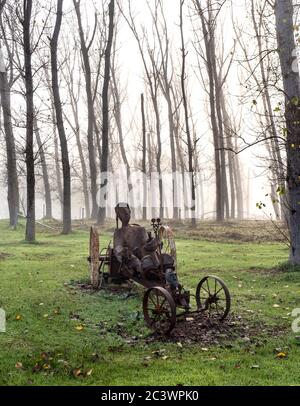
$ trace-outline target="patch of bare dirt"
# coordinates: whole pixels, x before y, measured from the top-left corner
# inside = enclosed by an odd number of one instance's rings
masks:
[[[189,344],[196,343],[200,343],[204,346],[208,346],[225,345],[225,347],[232,347],[232,342],[239,339],[242,343],[259,345],[264,343],[268,336],[278,336],[284,333],[284,327],[280,328],[279,326],[274,327],[268,326],[262,322],[258,321],[254,323],[243,318],[239,315],[231,314],[225,320],[221,321],[214,317],[208,318],[206,314],[196,313],[190,316],[178,318],[176,326],[168,336],[165,336],[155,333],[147,338],[147,342],[154,342],[159,341],[166,342],[185,343]]]

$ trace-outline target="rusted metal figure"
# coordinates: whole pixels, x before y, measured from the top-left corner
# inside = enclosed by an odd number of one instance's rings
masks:
[[[178,282],[176,267],[176,247],[172,232],[169,227],[162,224],[160,219],[151,219],[152,231],[148,231],[142,226],[129,223],[131,213],[129,205],[120,203],[115,207],[117,225],[113,238],[113,247],[109,246],[100,252],[97,263],[99,275],[99,288],[103,287],[109,283],[130,280],[142,285],[146,288],[143,300],[143,311],[146,324],[155,331],[166,334],[170,333],[174,327],[179,316],[207,311],[210,317],[216,317],[222,321],[229,313],[231,303],[229,291],[224,282],[216,276],[210,275],[205,276],[198,284],[194,296]],[[191,310],[191,298],[195,300],[196,310]],[[88,257],[91,263],[95,260],[95,252]],[[119,228],[119,221],[123,224]],[[91,242],[90,246],[96,247]]]

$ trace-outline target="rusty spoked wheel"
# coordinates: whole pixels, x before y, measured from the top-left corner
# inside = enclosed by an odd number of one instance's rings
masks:
[[[176,323],[176,306],[174,301],[170,293],[165,289],[161,287],[154,287],[147,290],[144,295],[143,302],[143,309],[144,317],[145,321],[149,328],[153,330],[162,334],[169,334],[174,327]]]
[[[216,276],[208,275],[201,280],[198,285],[196,291],[196,297],[197,307],[198,311],[208,311],[209,317],[212,315],[216,317],[220,320],[224,320],[230,311],[231,301],[229,290],[223,280]]]

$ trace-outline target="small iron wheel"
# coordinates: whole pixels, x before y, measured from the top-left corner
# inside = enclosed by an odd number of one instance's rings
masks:
[[[155,331],[164,334],[169,334],[174,327],[176,323],[176,306],[174,301],[170,293],[165,289],[161,287],[154,287],[147,290],[144,295],[143,302],[143,309],[144,317],[145,321],[149,328]]]
[[[209,316],[214,315],[220,320],[224,320],[228,314],[230,310],[231,302],[230,294],[228,289],[223,280],[216,276],[208,275],[201,280],[198,285],[196,291],[196,297],[197,307],[198,311],[208,311]]]

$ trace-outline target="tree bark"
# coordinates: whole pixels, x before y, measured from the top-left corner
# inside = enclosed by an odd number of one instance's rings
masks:
[[[128,186],[129,198],[128,202],[131,207],[131,215],[134,219],[135,208],[133,198],[134,200],[133,191],[132,193],[133,187],[131,177],[131,172],[129,162],[128,160],[124,143],[123,128],[122,124],[121,101],[120,92],[118,86],[115,69],[114,59],[115,55],[114,54],[111,70],[111,79],[112,85],[111,87],[113,95],[114,107],[114,115],[119,137],[120,150],[123,162],[126,168],[127,176],[127,182]]]
[[[36,138],[39,151],[39,154],[41,162],[43,181],[44,185],[45,201],[45,205],[46,209],[45,218],[48,219],[52,219],[52,207],[51,192],[49,179],[48,172],[47,164],[45,156],[44,147],[42,143],[39,130],[36,116],[36,112],[35,111],[34,122],[34,130]]]
[[[104,79],[102,93],[102,140],[101,161],[100,165],[101,173],[100,198],[100,206],[98,211],[97,224],[103,225],[106,217],[106,208],[105,204],[106,198],[105,193],[103,193],[103,189],[107,188],[107,179],[105,178],[108,168],[109,139],[109,104],[108,95],[110,78],[111,56],[111,51],[113,42],[114,24],[114,10],[115,4],[114,0],[110,0],[109,7],[109,19],[108,36],[107,45],[105,51],[105,58]]]
[[[212,32],[213,26],[210,25],[205,16],[199,0],[195,0],[196,9],[199,14],[201,22],[205,45],[206,61],[206,67],[208,76],[209,88],[209,94],[210,116],[213,136],[214,148],[215,178],[216,208],[216,221],[224,221],[224,196],[222,183],[223,181],[221,160],[220,151],[222,146],[220,140],[219,133],[218,120],[216,108],[216,101],[215,86],[216,88],[215,77],[213,67],[213,58],[215,57],[212,53],[211,40],[214,33]]]
[[[187,138],[188,154],[188,165],[191,183],[191,217],[191,221],[192,227],[196,227],[196,222],[195,203],[196,199],[195,186],[193,156],[193,146],[189,122],[189,115],[187,101],[185,84],[186,74],[186,55],[184,39],[183,28],[183,8],[184,0],[180,0],[180,24],[181,46],[182,59],[181,82],[181,86],[183,103],[185,120],[185,129]]]
[[[70,101],[74,122],[73,124],[67,114],[65,118],[72,129],[75,136],[81,166],[82,174],[81,180],[82,182],[83,193],[85,204],[85,217],[89,219],[91,217],[90,204],[88,185],[88,179],[87,168],[83,149],[81,140],[80,131],[80,122],[79,117],[78,104],[80,89],[81,84],[79,79],[78,86],[78,92],[76,96],[74,89],[74,77],[73,72],[75,63],[75,59],[72,68],[67,63],[67,73],[68,75],[67,84],[70,100]]]
[[[33,96],[33,85],[32,66],[31,61],[32,57],[31,42],[31,35],[30,31],[31,27],[32,0],[24,0],[23,3],[24,16],[23,27],[23,46],[24,54],[25,76],[26,100],[26,147],[25,151],[27,195],[27,208],[26,221],[25,240],[32,243],[35,239],[35,167],[33,145],[33,121],[34,117]]]
[[[57,127],[60,141],[63,173],[63,234],[69,234],[71,231],[71,179],[69,159],[68,146],[64,127],[61,101],[60,96],[58,76],[57,48],[62,18],[62,10],[63,0],[57,0],[57,15],[53,35],[50,42],[51,54],[52,87]]]
[[[89,48],[91,44],[87,46],[82,25],[81,15],[80,8],[80,0],[73,0],[74,5],[76,13],[78,24],[82,56],[85,74],[86,88],[87,103],[88,113],[88,126],[87,135],[88,147],[89,159],[90,171],[91,187],[92,209],[91,216],[93,220],[97,218],[98,203],[97,205],[97,172],[95,160],[94,139],[94,135],[93,137],[95,119],[94,112],[94,105],[92,89],[91,69],[90,65],[89,54]]]
[[[297,64],[296,47],[294,34],[293,9],[293,4],[292,0],[277,0],[275,3],[275,11],[277,39],[285,98],[285,113],[287,133],[286,149],[287,159],[287,169],[288,209],[290,240],[290,262],[295,265],[300,265],[300,230],[299,226],[300,222],[300,156],[299,142],[300,138],[300,111],[299,107],[300,103],[300,82],[299,73],[295,66]]]
[[[19,205],[19,190],[17,168],[16,155],[15,142],[11,118],[11,104],[10,89],[4,60],[1,48],[0,49],[0,94],[3,117],[4,131],[6,147],[6,157],[7,179],[7,183],[8,191],[7,196],[9,212],[9,222],[11,227],[16,227]]]
[[[146,159],[147,147],[146,132],[146,128],[145,111],[144,100],[144,96],[145,95],[141,94],[141,105],[142,127],[142,162],[143,184],[143,200],[142,215],[142,219],[145,220],[147,219],[147,180]]]

